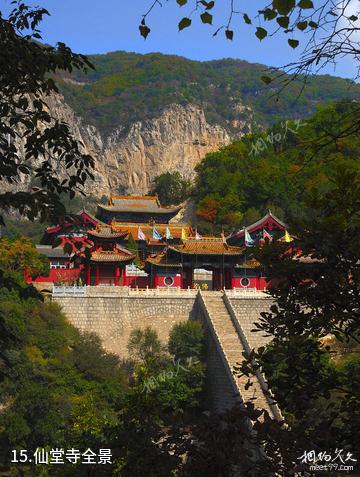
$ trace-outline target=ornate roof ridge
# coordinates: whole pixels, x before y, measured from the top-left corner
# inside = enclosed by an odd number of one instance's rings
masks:
[[[184,241],[182,245],[177,246],[173,245],[169,245],[169,249],[173,250],[178,253],[208,255],[206,254],[217,255],[242,255],[244,251],[244,247],[234,246],[229,245],[221,239],[219,240],[200,240],[188,239]]]
[[[147,257],[146,262],[147,262],[154,265],[166,267],[182,267],[182,264],[173,260],[169,260],[167,257],[166,253],[161,253],[154,257]]]
[[[146,213],[161,214],[165,214],[168,212],[173,212],[181,210],[183,208],[180,206],[169,206],[169,207],[156,204],[158,205],[158,210],[149,210],[151,211],[143,210],[136,210],[133,212],[142,213],[140,212]],[[121,206],[117,206],[113,204],[108,204],[106,205],[102,204],[98,204],[98,207],[107,210],[111,211],[116,209],[117,207],[121,209]],[[124,210],[119,210],[120,213]],[[128,210],[129,213],[132,210]]]
[[[222,237],[208,236],[203,236],[200,238],[193,237],[189,237],[185,240],[187,241],[198,242],[224,242],[223,238]]]
[[[75,215],[80,215],[81,213],[85,213],[87,215],[94,221],[98,224],[101,225],[108,225],[106,224],[97,218],[91,213],[87,210],[85,206]]]
[[[114,230],[111,225],[101,224],[97,224],[95,228],[94,229],[90,229],[86,232],[90,235],[101,238],[119,238],[124,237],[128,235],[128,231],[125,230],[119,231]]]
[[[116,195],[111,194],[108,200],[107,204],[98,203],[98,208],[116,212],[133,212],[142,213],[165,214],[173,214],[181,210],[182,206],[165,206],[161,204],[157,195],[152,196],[142,195]]]
[[[128,250],[124,248],[118,246],[112,250],[96,250],[92,252],[90,260],[95,261],[129,261],[134,259],[135,255]]]
[[[143,195],[125,195],[111,194],[111,200],[112,198],[119,199],[140,199],[153,200],[157,200],[158,202],[158,198],[155,194],[155,196]]]
[[[191,226],[187,223],[156,223],[152,224],[144,222],[140,223],[141,222],[126,222],[112,221],[111,224],[115,227],[125,226],[136,227],[158,227],[179,228],[191,228]]]

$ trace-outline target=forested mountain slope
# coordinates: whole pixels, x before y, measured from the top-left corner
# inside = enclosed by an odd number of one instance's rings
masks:
[[[308,116],[320,105],[336,99],[351,98],[360,99],[360,86],[346,80],[326,75],[309,77],[305,90],[300,98],[296,99],[303,85],[302,79],[293,83],[282,93],[279,102],[273,96],[275,90],[261,81],[261,77],[265,74],[266,66],[233,59],[227,59],[204,62],[194,61],[181,57],[154,53],[144,55],[119,51],[102,55],[89,56],[96,68],[87,75],[74,72],[71,78],[61,84],[61,88],[68,104],[81,116],[105,134],[120,126],[126,130],[134,121],[140,121],[159,115],[159,110],[171,104],[192,104],[204,109],[207,122],[222,126],[232,135],[245,133],[255,126],[268,126],[281,119]]]
[[[316,198],[332,188],[336,177],[344,179],[352,172],[360,174],[360,138],[358,133],[351,133],[351,126],[360,113],[360,103],[340,101],[319,109],[312,117],[302,121],[280,123],[267,131],[247,136],[207,156],[196,168],[197,175],[194,190],[195,204],[198,226],[203,233],[218,233],[223,229],[229,233],[243,225],[248,225],[257,220],[270,209],[279,217],[290,224],[307,215],[306,203],[309,196]]]
[[[85,75],[75,71],[70,76],[58,78],[61,95],[49,98],[47,102],[53,115],[68,122],[77,139],[84,143],[85,151],[95,158],[94,181],[87,181],[85,193],[99,197],[112,193],[146,194],[152,186],[156,177],[164,172],[178,172],[187,179],[195,177],[194,169],[208,153],[214,152],[247,134],[262,130],[278,122],[309,117],[318,107],[343,98],[360,100],[360,86],[342,79],[328,76],[309,77],[307,86],[300,97],[296,98],[302,83],[292,83],[282,93],[278,102],[274,100],[274,90],[260,81],[266,67],[237,60],[228,59],[208,62],[198,62],[179,57],[156,54],[144,55],[120,52],[90,57],[96,68]]]

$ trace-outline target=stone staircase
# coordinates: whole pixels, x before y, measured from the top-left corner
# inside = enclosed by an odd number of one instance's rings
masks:
[[[234,366],[241,363],[244,360],[243,353],[248,353],[250,349],[240,324],[236,318],[230,302],[222,293],[210,293],[202,292],[200,298],[209,321],[209,326],[211,326],[217,339],[220,353],[222,354],[229,372],[233,375],[233,381],[242,401],[247,401],[251,400],[256,408],[266,409],[273,418],[281,419],[281,416],[277,408],[265,394],[266,385],[261,375],[252,378],[252,385],[247,387],[248,378],[245,376],[238,377],[233,374]]]

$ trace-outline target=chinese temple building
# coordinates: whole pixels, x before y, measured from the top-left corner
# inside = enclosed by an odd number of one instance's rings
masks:
[[[86,266],[86,285],[100,285],[102,284],[119,286],[123,285],[127,285],[126,280],[125,266],[133,261],[135,257],[131,252],[117,245],[116,245],[110,250],[101,248],[91,252],[89,262]]]
[[[60,274],[64,280],[78,280],[87,285],[107,285],[149,288],[167,287],[192,288],[200,285],[196,278],[199,271],[206,277],[206,288],[215,290],[239,288],[265,289],[268,285],[261,266],[254,258],[251,247],[266,240],[286,240],[289,236],[285,224],[269,211],[262,219],[233,233],[228,237],[200,237],[188,224],[171,222],[181,207],[162,207],[157,197],[145,196],[111,196],[107,205],[99,204],[95,217],[84,209],[71,220],[61,225],[47,229],[38,248],[39,252],[48,256],[51,268],[50,275],[43,281],[60,282],[56,278]],[[45,277],[39,277],[38,282]]]
[[[55,241],[59,238],[63,239],[70,236],[75,237],[85,237],[89,228],[95,226],[101,222],[84,208],[76,214],[73,214],[68,217],[66,221],[54,227],[50,227],[45,230],[40,242],[42,246],[43,245],[53,245]]]
[[[227,238],[227,242],[234,245],[246,245],[246,241],[253,241],[254,243],[263,241],[267,238],[270,240],[277,240],[283,236],[287,229],[286,224],[279,219],[269,210],[267,214],[262,218],[254,223],[246,227],[244,227],[238,231],[232,234]]]
[[[108,224],[114,221],[125,223],[127,222],[134,223],[146,223],[148,224],[153,222],[160,223],[168,223],[181,209],[181,207],[162,207],[157,196],[120,196],[112,195],[107,205],[98,204],[97,218],[103,222]]]
[[[89,253],[85,255],[86,285],[98,285],[102,284],[119,286],[125,284],[125,270],[126,264],[130,264],[136,256],[120,244],[127,235],[126,231],[114,231],[111,226],[97,224],[95,229],[88,230],[87,235],[93,245],[89,249]]]
[[[169,244],[181,243],[181,241],[192,234],[192,229],[187,223],[152,223],[152,226],[148,223],[123,223],[113,221],[110,226],[115,232],[126,232],[128,241],[130,235],[137,244],[137,248],[140,260],[146,260],[147,256],[149,255],[161,253],[165,247]]]
[[[70,282],[76,281],[80,277],[81,271],[81,265],[79,260],[72,260],[71,255],[65,252],[63,246],[53,247],[50,245],[38,245],[37,248],[38,253],[47,257],[49,261],[49,275],[46,277],[37,277],[34,281],[41,282],[55,283]],[[28,281],[33,281],[29,279]]]
[[[232,280],[233,270],[243,253],[242,247],[231,246],[226,243],[223,238],[211,237],[201,238],[197,239],[192,236],[179,245],[169,246],[164,253],[154,258],[147,258],[146,268],[152,278],[152,286],[178,286],[182,288],[194,287],[194,270],[199,269],[206,269],[212,272],[212,281],[211,288],[215,289],[232,288]]]

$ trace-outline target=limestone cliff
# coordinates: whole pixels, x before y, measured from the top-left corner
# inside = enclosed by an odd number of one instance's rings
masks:
[[[214,151],[230,142],[230,135],[223,127],[209,124],[206,120],[204,112],[200,108],[190,105],[183,106],[176,104],[172,105],[160,111],[157,117],[133,123],[126,131],[121,126],[114,129],[108,137],[104,137],[96,127],[86,124],[86,118],[76,117],[73,111],[64,101],[62,97],[58,96],[47,102],[54,116],[64,119],[70,124],[77,138],[82,141],[87,152],[93,155],[95,159],[95,181],[87,185],[88,192],[98,196],[111,192],[126,193],[146,193],[154,177],[164,172],[171,171],[178,171],[186,177],[192,177],[194,173],[194,166],[209,152]]]

